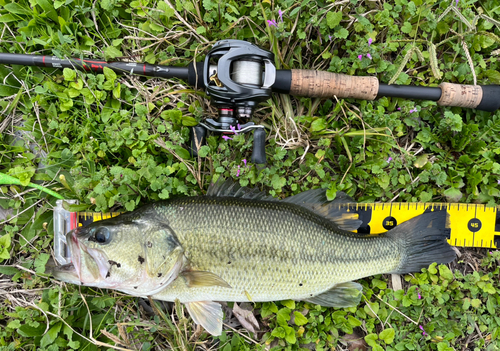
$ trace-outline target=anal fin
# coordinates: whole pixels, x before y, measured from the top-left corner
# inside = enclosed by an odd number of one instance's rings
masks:
[[[350,307],[358,305],[360,302],[362,294],[362,287],[360,284],[353,282],[344,282],[336,285],[328,291],[307,299],[304,299],[304,301],[316,304],[327,307]]]
[[[218,336],[222,334],[222,328],[223,314],[221,305],[219,303],[211,301],[200,301],[198,302],[191,302],[185,304],[187,308],[190,315],[196,324],[203,326],[211,335]]]

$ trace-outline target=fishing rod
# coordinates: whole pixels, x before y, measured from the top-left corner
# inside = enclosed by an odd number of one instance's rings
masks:
[[[246,41],[229,39],[216,42],[203,62],[191,62],[188,67],[177,67],[131,62],[110,62],[80,58],[62,59],[52,56],[0,53],[0,64],[12,64],[56,68],[68,68],[90,72],[103,73],[105,66],[117,73],[165,78],[178,78],[184,80],[197,89],[204,89],[219,112],[219,120],[207,119],[191,129],[191,154],[197,156],[198,148],[205,143],[207,131],[231,135],[242,133],[253,132],[254,142],[251,161],[257,164],[266,163],[265,148],[266,133],[263,126],[255,124],[249,121],[257,104],[270,98],[273,92],[305,97],[336,98],[353,98],[365,100],[372,100],[382,97],[394,97],[408,99],[437,101],[439,106],[455,106],[493,112],[500,108],[500,85],[467,85],[442,82],[438,87],[426,87],[382,84],[375,76],[352,76],[322,71],[298,69],[277,69],[274,65],[274,54]]]

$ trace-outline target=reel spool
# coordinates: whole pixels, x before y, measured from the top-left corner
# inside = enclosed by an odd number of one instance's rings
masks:
[[[259,87],[263,86],[262,77],[263,72],[261,63],[259,61],[251,60],[239,60],[234,62],[233,63],[233,68],[231,71],[231,77],[234,82],[244,85],[254,86]]]
[[[256,125],[248,120],[252,116],[255,106],[259,103],[271,97],[272,87],[276,79],[276,69],[273,63],[274,56],[271,52],[261,49],[253,44],[238,40],[224,40],[216,43],[206,57],[203,67],[203,81],[206,91],[212,102],[219,110],[219,120],[208,119],[192,129],[191,153],[196,156],[198,147],[204,144],[207,131],[228,134],[246,133],[253,130],[254,140],[252,159],[253,163],[261,164],[265,163],[265,132],[263,126]]]

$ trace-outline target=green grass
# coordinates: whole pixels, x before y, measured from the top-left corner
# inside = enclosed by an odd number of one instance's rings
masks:
[[[12,211],[10,219],[0,221],[0,350],[71,349],[193,349],[252,350],[272,347],[278,349],[355,349],[354,339],[377,350],[499,350],[500,342],[499,250],[460,249],[461,257],[449,266],[431,267],[424,272],[404,277],[403,290],[394,291],[388,275],[363,280],[365,299],[357,308],[329,309],[300,302],[254,303],[253,308],[262,329],[255,335],[240,327],[228,328],[220,338],[212,338],[195,326],[182,306],[148,307],[136,299],[116,292],[61,284],[42,274],[52,249],[52,211],[56,198],[27,185],[32,182],[57,192],[68,199],[77,199],[91,211],[131,210],[144,203],[177,196],[203,194],[215,174],[238,179],[243,186],[258,186],[281,198],[315,187],[325,188],[329,195],[341,190],[360,201],[478,202],[498,206],[500,173],[500,114],[439,106],[434,102],[383,98],[376,101],[310,99],[276,95],[258,107],[253,120],[266,126],[268,167],[261,169],[242,162],[251,158],[252,136],[239,135],[227,141],[211,135],[199,158],[193,159],[188,155],[189,125],[217,114],[203,93],[193,91],[182,81],[64,71],[8,65],[0,67],[0,172],[18,178],[21,184],[0,186],[0,207]],[[469,84],[499,84],[500,7],[496,0],[442,1],[424,0],[327,2],[280,0],[272,2],[193,0],[189,1],[57,0],[0,0],[0,52],[129,60],[183,66],[195,59],[200,61],[217,39],[244,39],[275,52],[277,67],[316,69],[353,75],[376,75],[380,81],[436,87],[441,81]],[[278,27],[267,25],[274,18]]]

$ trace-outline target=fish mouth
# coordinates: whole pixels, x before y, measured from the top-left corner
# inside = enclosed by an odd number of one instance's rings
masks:
[[[69,283],[76,284],[80,284],[80,281],[77,272],[73,263],[69,263],[64,265],[58,265],[55,260],[51,259],[47,263],[45,267],[45,273],[49,274],[53,276],[57,279]]]
[[[81,259],[80,246],[79,242],[77,238],[77,229],[73,229],[67,236],[67,241],[69,244],[71,264],[73,267],[81,283],[82,280],[81,273]]]
[[[69,243],[71,264],[81,284],[86,284],[94,282],[98,280],[105,279],[111,267],[105,254],[101,250],[87,247],[88,246],[82,244],[78,238],[78,227],[67,234],[67,242]],[[92,278],[82,270],[82,261],[87,261],[91,258],[98,269],[98,273],[91,270]],[[69,269],[70,267],[64,268]]]

